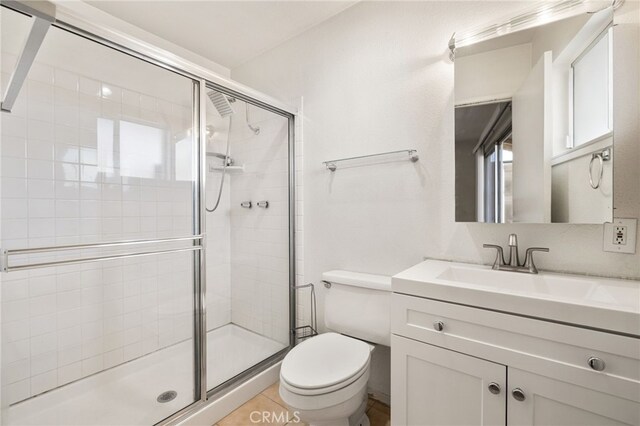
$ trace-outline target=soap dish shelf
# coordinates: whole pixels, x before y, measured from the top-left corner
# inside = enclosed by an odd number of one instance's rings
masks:
[[[226,166],[226,168],[222,166],[216,166],[210,165],[208,170],[210,171],[208,172],[220,172],[224,170],[226,173],[243,172],[244,172],[244,165],[231,166]]]

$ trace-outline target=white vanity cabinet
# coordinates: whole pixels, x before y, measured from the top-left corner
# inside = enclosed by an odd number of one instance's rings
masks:
[[[633,337],[436,300],[394,293],[391,312],[392,330],[391,389],[392,425],[537,425],[541,426],[580,425],[640,425],[640,340]]]
[[[502,365],[395,335],[392,338],[392,361],[393,400],[392,425],[505,425],[506,400],[503,396],[507,378],[507,368]]]
[[[538,374],[510,367],[508,370],[510,389],[515,387],[522,390],[525,400],[509,402],[507,413],[507,424],[516,425],[535,425],[539,426],[562,425],[587,425],[594,426],[617,425],[640,425],[640,405],[636,397],[635,401],[606,393],[606,389],[602,390],[586,388]]]

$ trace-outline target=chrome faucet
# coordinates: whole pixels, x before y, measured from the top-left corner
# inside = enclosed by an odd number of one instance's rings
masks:
[[[491,248],[496,249],[496,258],[491,269],[536,274],[539,272],[534,263],[533,253],[537,251],[544,252],[549,252],[549,248],[537,247],[531,247],[526,250],[525,259],[524,263],[520,263],[519,259],[517,238],[517,234],[510,234],[508,239],[509,251],[509,257],[507,263],[505,261],[503,249],[501,246],[492,244],[483,244],[483,248]]]
[[[517,234],[510,234],[508,238],[509,252],[509,258],[508,265],[512,267],[519,267],[519,256],[518,251]]]

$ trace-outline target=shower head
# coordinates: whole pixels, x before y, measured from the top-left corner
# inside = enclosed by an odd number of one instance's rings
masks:
[[[234,112],[231,106],[228,98],[223,94],[214,90],[210,90],[206,93],[221,117],[223,118],[232,115]]]

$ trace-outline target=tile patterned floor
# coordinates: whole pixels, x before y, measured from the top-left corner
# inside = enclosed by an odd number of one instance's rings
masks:
[[[275,383],[255,397],[218,422],[215,426],[282,426],[286,425],[293,426],[305,426],[304,423],[296,421],[296,417],[287,409],[285,403],[280,399],[278,388],[279,384]],[[367,414],[370,420],[371,426],[390,426],[390,410],[389,406],[370,398],[367,407]],[[260,415],[264,412],[264,418]]]

